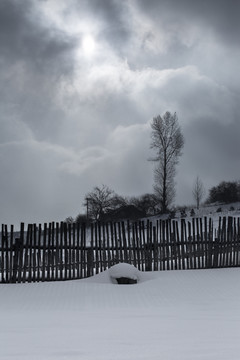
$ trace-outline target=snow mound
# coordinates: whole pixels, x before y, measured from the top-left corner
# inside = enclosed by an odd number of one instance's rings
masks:
[[[138,281],[139,279],[139,270],[135,267],[134,266],[127,263],[120,263],[111,267],[108,272],[109,272],[110,279],[115,283],[117,283],[117,280],[115,279],[123,278],[127,278]]]
[[[143,272],[139,270],[133,265],[131,265],[127,263],[120,263],[118,264],[113,266],[97,274],[87,278],[78,281],[90,283],[107,284],[116,284],[118,283],[116,279],[122,277],[131,279],[137,281],[138,284],[146,281],[150,281],[160,277],[161,273],[157,271],[153,272]]]

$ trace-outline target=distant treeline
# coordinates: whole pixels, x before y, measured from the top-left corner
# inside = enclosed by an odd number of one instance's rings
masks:
[[[156,194],[144,194],[140,196],[130,197],[124,197],[117,194],[106,185],[102,185],[102,187],[96,187],[85,196],[84,203],[86,210],[86,214],[78,214],[76,218],[70,217],[66,218],[64,222],[71,223],[76,222],[76,223],[96,221],[106,221],[124,219],[129,219],[134,220],[155,215],[162,213],[160,200]],[[215,203],[228,204],[240,201],[240,181],[222,181],[221,183],[209,189],[209,193],[205,203],[210,204]],[[171,207],[167,209],[166,213],[172,214],[179,210],[181,215],[184,208],[186,211],[186,206],[182,207]],[[199,196],[202,189],[195,186],[194,190],[197,190],[196,195]],[[173,218],[176,216],[170,216]]]
[[[222,181],[219,185],[212,187],[209,191],[209,195],[207,201],[207,203],[216,203],[216,202],[229,204],[230,203],[236,202],[240,201],[240,181],[236,181],[230,182]]]

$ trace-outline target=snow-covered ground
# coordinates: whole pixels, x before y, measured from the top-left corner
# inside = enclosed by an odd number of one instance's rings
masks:
[[[116,285],[113,280],[119,273],[116,267],[89,279],[63,282],[0,285],[0,360],[31,360],[69,360],[73,359],[90,360],[191,360],[240,360],[240,268],[211,270],[171,271],[142,273],[132,269],[134,276],[139,282],[133,285]],[[123,276],[127,276],[125,267]]]

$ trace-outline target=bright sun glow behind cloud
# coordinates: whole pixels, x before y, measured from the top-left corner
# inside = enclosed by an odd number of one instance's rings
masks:
[[[90,35],[86,35],[83,37],[82,44],[82,50],[84,54],[84,55],[89,57],[93,55],[95,51],[96,47],[95,41],[93,37]]]

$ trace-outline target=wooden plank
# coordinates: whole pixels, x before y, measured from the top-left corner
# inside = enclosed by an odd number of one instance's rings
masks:
[[[199,246],[200,256],[200,264],[199,269],[203,269],[204,267],[204,253],[203,244],[204,240],[203,231],[203,225],[202,218],[200,218],[200,238],[201,238]]]
[[[132,225],[132,231],[135,236],[134,242],[136,247],[134,250],[136,254],[137,260],[137,268],[142,271],[144,271],[145,267],[144,260],[145,262],[144,255],[144,244],[143,240],[145,237],[145,231],[144,222],[142,221],[137,222],[139,223],[135,222],[135,226],[133,222]],[[135,232],[134,230],[135,228]]]
[[[214,243],[213,239],[214,241],[213,234],[213,223],[211,218],[209,218],[209,230],[208,228],[209,234],[209,267],[212,268],[213,266],[213,255]]]
[[[208,220],[206,216],[205,219],[205,223],[204,221],[205,231],[205,268],[211,268],[211,240],[210,231],[208,223]]]
[[[33,264],[33,226],[31,223],[29,226],[29,230],[28,247],[28,275],[27,280],[28,282],[32,282],[33,278],[33,273],[32,275],[33,268],[32,270]]]
[[[216,247],[218,247],[218,253],[217,258],[218,256],[217,262],[215,259],[215,263],[216,265],[216,262],[218,267],[222,267],[222,258],[223,260],[222,253],[222,237],[221,224],[222,222],[221,217],[219,217],[218,222],[218,226],[217,233],[215,237]]]
[[[227,263],[227,224],[226,217],[223,217],[222,226],[222,246],[223,260],[222,267],[226,267]]]
[[[114,221],[113,225],[114,233],[113,232],[114,237],[114,241],[115,253],[115,263],[119,263],[120,259],[119,252],[118,240],[117,229],[117,225]]]
[[[97,250],[99,254],[99,271],[101,272],[103,271],[102,256],[102,225],[99,221],[98,226],[98,244],[96,252]]]
[[[153,269],[153,245],[154,247],[153,242],[153,225],[151,220],[149,224],[150,225],[149,228],[149,238],[148,242],[147,242],[149,246],[148,247],[148,258],[149,268],[150,270],[148,271],[152,271]]]
[[[143,221],[139,221],[137,234],[136,237],[136,245],[140,250],[140,257],[139,257],[141,269],[140,267],[139,270],[144,271],[145,269],[145,252],[144,248],[145,244],[145,225]]]
[[[13,264],[13,272],[12,283],[21,282],[21,276],[19,279],[20,264],[19,266],[20,261],[21,251],[22,251],[21,246],[21,242],[20,238],[16,238],[15,241],[14,248],[13,246],[14,251]]]
[[[55,274],[55,280],[59,280],[60,278],[60,258],[59,241],[59,222],[56,222],[55,231],[55,245],[56,257]]]
[[[227,254],[227,267],[231,267],[232,257],[232,251],[233,233],[233,219],[230,215],[228,218],[227,231],[227,250],[226,248]]]
[[[10,246],[9,253],[10,251],[9,256],[9,282],[12,282],[13,270],[13,264],[14,248],[14,227],[15,226],[11,225],[10,236],[10,244],[9,244]]]
[[[222,250],[222,267],[226,267],[227,261],[227,254],[226,250],[227,246],[227,221],[226,217],[223,217],[222,222],[222,230],[221,228],[222,234],[222,244],[221,242],[222,247],[221,252]]]
[[[90,247],[86,248],[86,232],[84,235],[84,241],[85,247],[84,245],[85,264],[86,264],[85,269],[87,269],[87,272],[85,273],[85,277],[88,277],[94,275],[94,267],[96,272],[97,261],[96,260],[96,242],[94,242],[94,227],[92,223],[91,226],[91,242]],[[95,251],[95,262],[94,259],[94,249]],[[95,267],[94,265],[95,263]]]
[[[173,220],[171,220],[172,224],[172,235],[174,240],[176,244],[176,249],[177,263],[177,267],[179,270],[183,269],[182,267],[183,263],[182,259],[183,260],[181,252],[181,244],[179,236],[178,222]]]
[[[4,265],[4,238],[5,240],[4,235],[4,226],[2,223],[1,234],[1,282],[4,283],[5,281],[5,277],[4,270],[5,266]]]
[[[168,242],[170,245],[170,249],[171,265],[171,270],[174,270],[175,268],[175,245],[171,238],[171,234],[170,221],[166,220],[166,236],[168,240]]]
[[[218,234],[215,235],[214,243],[213,260],[213,266],[214,268],[218,268],[220,266],[221,254],[221,240],[219,235],[218,237]],[[219,217],[219,225],[218,232],[216,233],[219,233],[221,228],[220,224],[221,220]]]
[[[107,267],[110,268],[112,264],[112,254],[113,250],[112,249],[112,245],[110,243],[110,239],[109,222],[107,222],[106,225],[106,233],[107,249]]]
[[[38,282],[42,280],[42,245],[42,226],[40,223],[38,226],[38,230],[37,243],[38,241],[37,248],[37,280]]]
[[[26,240],[25,245],[23,242],[23,267],[22,278],[22,282],[25,283],[28,275],[27,274],[27,270],[29,263],[29,258],[28,254],[29,246],[30,226],[31,225],[28,225],[27,232]]]
[[[198,269],[199,263],[199,259],[198,248],[200,239],[199,228],[199,219],[197,218],[195,218],[195,240],[193,244],[193,248],[194,264],[194,269]]]
[[[162,238],[163,246],[165,246],[165,251],[167,266],[166,266],[168,271],[169,270],[171,269],[170,264],[170,247],[169,242],[166,236],[166,232],[165,227],[166,229],[166,225],[165,221],[160,220],[162,221],[161,222],[162,226],[161,225],[162,231]]]
[[[15,244],[14,244],[12,249],[13,249],[14,254],[13,255],[13,263],[12,276],[11,281],[12,283],[16,283],[17,282],[18,266],[18,253],[19,253],[17,249],[18,245],[19,247],[20,242],[18,238],[15,239]]]
[[[72,248],[71,253],[72,269],[72,279],[76,279],[76,226],[75,222],[73,222],[71,228],[72,226]]]
[[[4,245],[5,251],[5,282],[8,283],[10,278],[9,275],[10,270],[9,267],[9,246],[8,241],[9,243],[8,228],[6,224],[4,227],[5,230],[4,235],[4,239],[5,247]]]
[[[173,267],[172,269],[175,270],[179,269],[178,268],[178,261],[177,250],[177,246],[176,241],[177,241],[176,237],[175,226],[175,222],[170,219],[168,220],[166,220],[166,221],[168,225],[168,232],[169,240],[171,245],[171,249],[173,261],[172,263]]]
[[[50,250],[51,248],[50,256],[51,254],[50,261],[51,259],[50,266],[50,277],[51,281],[55,281],[56,279],[56,254],[55,237],[55,222],[52,222],[51,225],[51,237]]]
[[[132,264],[136,267],[137,267],[137,252],[135,238],[135,226],[137,226],[137,222],[134,222],[132,225],[132,231],[131,229],[129,220],[128,219],[126,224],[127,228],[127,246],[129,250],[129,256]],[[138,250],[139,252],[139,249]]]
[[[153,226],[153,270],[156,271],[158,270],[158,247],[157,230],[156,226]]]
[[[165,223],[165,234],[167,243],[169,247],[169,255],[170,269],[173,270],[174,270],[175,265],[174,258],[174,248],[171,239],[169,229],[169,221],[166,220]]]
[[[10,279],[11,279],[10,274],[10,245],[11,231],[10,229],[10,234],[8,234],[8,227],[9,226],[5,225],[5,275],[6,283],[9,283]]]
[[[194,267],[194,262],[192,252],[191,250],[193,246],[193,234],[192,230],[193,228],[192,223],[193,225],[194,218],[192,218],[192,222],[188,221],[188,236],[186,238],[186,244],[189,244],[187,245],[186,246],[186,253],[190,248],[190,252],[191,253],[187,254],[187,258],[186,265],[187,269],[193,269]],[[184,228],[182,230],[184,233]]]
[[[94,223],[94,242],[93,240],[94,245],[95,261],[95,273],[98,274],[99,272],[99,258],[98,241],[98,224],[96,223]],[[90,251],[88,251],[88,257],[87,261],[89,264],[91,260]],[[90,276],[92,275],[87,275]]]
[[[238,218],[237,221],[237,240],[236,255],[236,266],[239,266],[240,265],[239,261],[240,257],[239,255],[240,249],[240,218]]]
[[[167,219],[168,227],[168,232],[172,249],[172,256],[174,260],[172,264],[173,264],[173,269],[175,270],[179,269],[179,259],[178,254],[177,241],[175,229],[176,223],[170,219],[168,221]]]
[[[122,221],[121,224],[122,239],[123,255],[123,261],[129,263],[131,263],[130,253],[129,249],[127,245],[127,240],[126,236],[125,225],[124,221]]]
[[[66,223],[64,221],[63,226],[64,231],[63,236],[64,248],[63,253],[64,251],[64,255],[63,260],[64,258],[63,266],[64,276],[63,274],[64,280],[68,280],[69,278],[69,262],[68,245],[68,228]]]
[[[197,267],[197,259],[196,248],[196,244],[198,239],[198,235],[196,229],[196,219],[194,218],[192,218],[192,234],[190,242],[190,255],[189,268],[192,269],[196,269]],[[193,252],[192,250],[193,248]]]
[[[122,238],[121,229],[121,225],[119,221],[117,224],[117,240],[118,246],[117,244],[119,251],[119,261],[122,263],[124,261],[123,250]]]
[[[161,235],[160,233],[162,247],[163,257],[163,262],[164,260],[163,266],[163,270],[168,270],[170,269],[169,262],[169,249],[167,241],[165,234],[165,221],[161,220],[159,222],[160,229]]]
[[[113,224],[111,221],[109,224],[110,230],[110,234],[111,248],[112,252],[111,261],[111,266],[114,265],[116,260],[115,259],[115,253],[114,238],[114,233]]]
[[[106,239],[106,229],[107,225],[108,224],[104,223],[102,225],[102,270],[104,270],[104,271],[108,268],[107,257]]]
[[[32,237],[33,235],[32,244],[32,281],[35,282],[36,282],[37,276],[37,228],[36,224],[33,224],[33,232]]]
[[[138,223],[136,222],[131,224],[133,225],[131,227],[129,220],[127,224],[128,228],[128,236],[130,240],[130,234],[132,234],[132,245],[130,242],[130,245],[132,248],[133,261],[133,265],[139,269],[139,270],[141,269],[140,252],[139,242],[138,233]]]
[[[64,279],[64,273],[65,275],[64,268],[64,264],[63,266],[64,258],[64,223],[62,222],[60,222],[60,226],[59,243],[59,277],[61,281]]]
[[[52,224],[50,223],[48,224],[47,241],[47,281],[50,281],[51,279],[51,273],[52,275],[51,269],[52,255],[51,242],[52,230],[51,232],[52,226]]]
[[[237,242],[238,238],[237,233],[237,225],[236,218],[234,218],[234,233],[233,237],[234,235],[233,248],[233,266],[237,266]]]
[[[143,255],[142,260],[143,258],[144,271],[148,271],[149,270],[148,263],[149,259],[148,257],[147,248],[149,245],[149,225],[150,221],[148,219],[147,221],[146,228],[146,232],[143,225],[142,228],[144,229],[142,238],[143,244]]]
[[[73,274],[72,259],[72,225],[70,222],[68,225],[67,223],[68,233],[68,242],[67,246],[68,252],[68,279],[72,279],[73,278]]]
[[[162,241],[161,221],[162,220],[157,220],[157,235],[159,250],[159,269],[160,271],[165,270],[165,249],[164,245]]]
[[[86,242],[86,228],[85,223],[82,223],[81,226],[81,231],[80,248],[81,268],[80,273],[81,278],[83,278],[87,277],[87,271],[86,267],[87,265],[85,260]],[[92,229],[93,224],[91,224],[91,234],[93,230]],[[91,237],[91,245],[92,243],[92,235]]]
[[[234,265],[234,254],[235,238],[235,219],[233,216],[232,223],[232,236],[230,248],[230,266],[233,267]]]
[[[76,255],[75,259],[76,263],[76,278],[79,279],[81,278],[80,271],[81,267],[80,262],[80,223],[76,223]]]
[[[204,262],[204,269],[207,269],[208,267],[208,261],[209,263],[208,256],[208,225],[207,225],[208,223],[206,215],[204,218],[204,224],[203,222],[204,230],[204,237],[203,246]]]
[[[201,256],[200,251],[200,244],[202,239],[201,238],[200,224],[200,220],[198,217],[196,220],[197,236],[196,250],[197,262],[197,267],[195,268],[200,269]]]
[[[218,228],[219,247],[219,267],[223,267],[224,261],[224,247],[223,240],[224,242],[223,235],[224,233],[222,227],[222,219],[223,218],[219,217]]]

